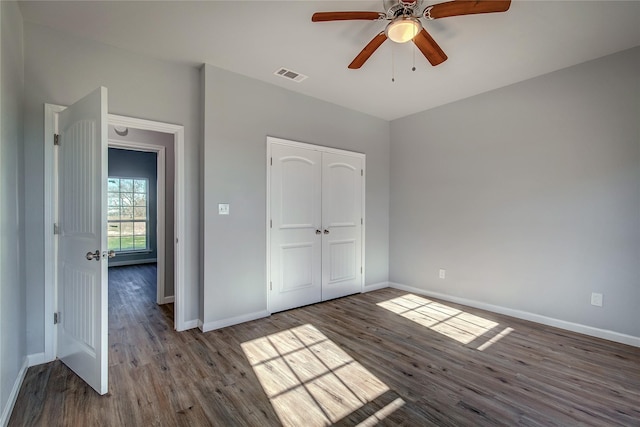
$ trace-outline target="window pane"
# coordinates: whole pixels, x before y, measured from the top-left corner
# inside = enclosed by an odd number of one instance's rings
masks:
[[[122,206],[133,206],[133,193],[121,193],[120,196],[120,202]]]
[[[120,219],[120,209],[116,207],[114,209],[113,207],[109,207],[108,210],[108,221],[116,221]]]
[[[142,193],[146,194],[147,192],[147,180],[135,180],[134,183],[134,191],[137,193]]]
[[[108,226],[108,232],[107,234],[109,237],[114,236],[120,236],[120,223],[116,222],[114,223],[109,223]]]
[[[146,206],[147,204],[146,198],[146,194],[135,193],[134,198],[134,202],[135,206]]]
[[[133,236],[122,236],[120,240],[121,240],[121,250],[123,251],[132,250],[134,249],[133,242]]]
[[[124,220],[132,220],[133,218],[134,209],[133,207],[123,206],[121,209],[121,219]]]
[[[133,179],[120,179],[120,191],[123,192],[133,192]]]
[[[115,207],[120,206],[120,198],[119,193],[110,193],[112,192],[108,193],[108,206],[111,207]]]
[[[134,234],[137,236],[146,236],[146,222],[135,222],[134,225]]]
[[[145,207],[135,207],[134,210],[134,219],[139,220],[143,220],[147,219],[147,208]]]
[[[123,237],[126,236],[130,236],[134,234],[133,222],[122,222],[121,225],[121,233]]]
[[[108,191],[111,192],[118,192],[119,190],[119,179],[113,178],[109,178],[108,181]]]
[[[146,249],[147,248],[146,241],[146,236],[134,236],[134,245],[136,250]]]
[[[110,250],[119,251],[120,249],[120,238],[118,237],[108,237],[108,249]]]

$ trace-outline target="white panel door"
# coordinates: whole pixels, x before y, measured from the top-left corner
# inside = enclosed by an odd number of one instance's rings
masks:
[[[321,301],[321,189],[322,157],[320,152],[301,148],[272,144],[272,157],[270,187],[271,226],[270,231],[270,260],[271,286],[269,306],[272,313]]]
[[[322,172],[322,213],[323,232],[322,247],[322,301],[361,292],[362,288],[362,210],[362,159],[358,157],[332,153],[323,153]]]
[[[58,129],[60,144],[58,152],[59,218],[57,303],[61,316],[57,333],[57,356],[70,368],[99,393],[104,395],[108,390],[107,252],[106,230],[107,136],[107,88],[100,88],[58,114]]]

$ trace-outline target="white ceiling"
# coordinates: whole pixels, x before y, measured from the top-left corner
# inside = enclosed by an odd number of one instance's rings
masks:
[[[383,11],[383,0],[341,1],[237,1],[116,1],[42,2],[24,1],[20,3],[24,20],[156,58],[196,65],[206,63],[384,119],[391,120],[619,51],[640,45],[640,1],[514,1],[509,11],[502,13],[445,18],[424,23],[426,28],[450,58],[433,68],[412,44],[397,45],[387,40],[360,70],[348,70],[347,66],[366,44],[384,27],[385,23],[376,21],[352,21],[311,23],[311,15],[317,11],[352,10]],[[286,80],[273,74],[280,66],[310,76],[300,84]],[[391,81],[393,64],[395,68],[395,82]],[[424,5],[441,2],[425,0]],[[412,71],[414,52],[416,71]]]

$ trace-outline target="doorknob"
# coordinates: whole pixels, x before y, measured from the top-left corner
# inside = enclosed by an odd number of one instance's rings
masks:
[[[324,234],[328,234],[331,232],[327,229],[325,229],[324,232]]]
[[[116,257],[116,254],[114,250],[111,250],[107,252],[105,251],[103,251],[102,257],[105,258],[112,258]]]
[[[317,229],[316,228],[315,233],[316,235],[320,235],[321,234],[321,230]]]
[[[88,252],[87,251],[86,258],[88,260],[95,260],[99,262],[100,260],[100,252],[98,249],[94,252],[96,253]]]

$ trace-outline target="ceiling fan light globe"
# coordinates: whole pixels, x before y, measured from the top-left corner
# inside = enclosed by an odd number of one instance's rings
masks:
[[[412,40],[422,29],[422,25],[418,19],[411,17],[401,17],[394,20],[386,26],[385,32],[388,38],[397,43],[405,43]]]

